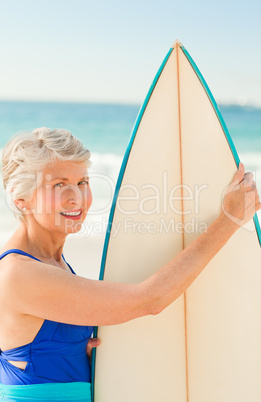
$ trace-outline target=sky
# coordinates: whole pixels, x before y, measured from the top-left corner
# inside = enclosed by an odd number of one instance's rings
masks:
[[[205,0],[130,0],[0,0],[0,100],[65,101],[86,102],[141,103],[145,97],[152,81],[167,52],[176,39],[180,40],[193,58],[208,84],[214,96],[219,103],[234,103],[261,106],[261,0],[221,0],[217,1]]]

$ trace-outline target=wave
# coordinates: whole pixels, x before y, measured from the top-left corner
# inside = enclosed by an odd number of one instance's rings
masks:
[[[94,172],[107,175],[111,178],[114,183],[116,183],[119,172],[123,158],[123,157],[111,153],[109,154],[93,153],[91,158],[92,162],[92,167],[90,171],[94,173]],[[241,162],[245,164],[246,171],[250,171],[260,176],[261,174],[261,152],[240,152],[240,158]],[[261,185],[261,179],[260,182]]]
[[[116,182],[123,158],[124,157],[111,153],[106,154],[100,153],[92,153],[91,156],[91,161],[92,165],[90,169],[90,173],[92,174],[96,173],[105,174],[111,177],[112,180]]]
[[[81,235],[86,235],[105,234],[109,214],[115,188],[123,157],[112,153],[91,153],[91,159],[92,165],[89,171],[90,179],[90,183],[93,195],[93,205],[91,206],[85,226]],[[0,244],[5,237],[5,242],[11,231],[18,225],[10,209],[7,205],[1,182],[0,189],[1,196],[0,199],[0,205],[2,213],[0,215],[1,222],[0,233]],[[240,154],[241,161],[245,164],[246,171],[252,171],[255,175],[255,179],[261,195],[261,153],[257,152],[244,152]]]
[[[244,163],[254,167],[254,169],[260,170],[261,168],[261,152],[242,152],[240,153],[241,161]]]

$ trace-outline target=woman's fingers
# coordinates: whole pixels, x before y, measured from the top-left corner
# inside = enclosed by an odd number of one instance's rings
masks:
[[[243,163],[240,163],[238,169],[235,174],[233,179],[232,182],[235,186],[241,183],[244,178],[245,172],[245,168]]]
[[[97,338],[90,338],[90,339],[87,344],[87,350],[86,350],[89,360],[91,360],[92,354],[92,352],[93,348],[94,348],[100,345],[101,341]]]
[[[227,190],[227,192],[236,191],[240,189],[240,186],[243,181],[245,174],[245,168],[243,163],[240,163],[238,169],[235,174]]]
[[[240,184],[241,187],[244,192],[252,191],[256,189],[256,184],[254,180],[254,176],[253,173],[249,172],[244,175],[244,178]]]
[[[260,201],[253,173],[249,172],[245,173],[244,165],[240,163],[239,167],[237,171],[234,176],[232,181],[225,192],[225,196],[223,200],[223,210],[227,217],[232,221],[238,225],[241,226],[248,222],[261,207]]]
[[[256,211],[259,211],[261,208],[261,204],[259,195],[257,189],[255,190],[256,194]]]

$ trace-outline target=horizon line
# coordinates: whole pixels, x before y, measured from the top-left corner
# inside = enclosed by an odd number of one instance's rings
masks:
[[[87,104],[108,105],[137,106],[137,107],[141,106],[142,102],[135,101],[105,100],[64,100],[54,99],[50,100],[44,99],[8,99],[0,98],[0,102],[13,103],[17,102],[18,103],[42,103],[65,104]],[[253,102],[240,103],[235,100],[233,101],[217,101],[218,106],[230,106],[245,107],[249,107],[259,109],[261,109],[261,104]]]

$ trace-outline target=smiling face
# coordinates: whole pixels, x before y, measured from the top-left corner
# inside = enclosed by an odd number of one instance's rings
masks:
[[[82,163],[78,163],[69,161],[57,161],[50,166],[47,166],[42,173],[37,176],[40,183],[29,205],[27,218],[30,224],[39,225],[44,229],[49,231],[62,233],[65,235],[79,231],[85,219],[92,202],[92,196],[89,184],[89,180],[86,165]]]

